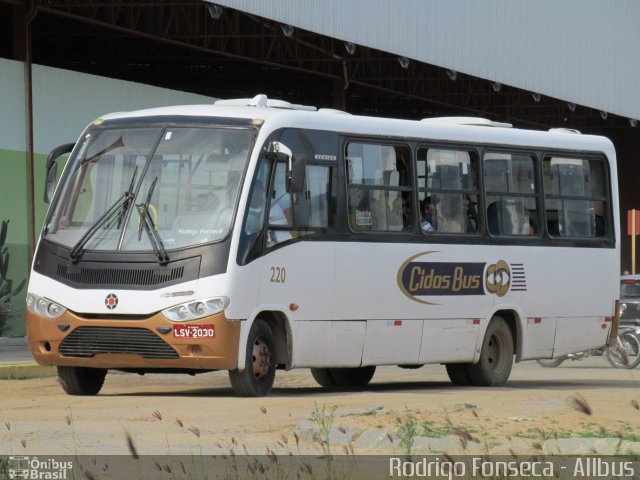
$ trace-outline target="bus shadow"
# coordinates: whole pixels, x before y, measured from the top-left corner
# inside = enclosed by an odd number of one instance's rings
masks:
[[[438,393],[461,392],[465,391],[479,393],[483,392],[507,394],[511,392],[520,392],[528,390],[551,390],[558,391],[593,390],[637,387],[637,382],[633,379],[626,380],[616,379],[599,380],[589,379],[559,379],[555,380],[543,379],[537,380],[511,380],[505,386],[495,387],[456,386],[446,381],[387,382],[373,383],[361,388],[326,388],[318,386],[274,386],[268,397],[283,398],[318,398],[339,395],[390,393],[404,394],[411,393]],[[153,391],[100,393],[102,397],[148,397],[183,398],[187,397],[230,398],[237,397],[230,387],[212,387],[167,391]]]

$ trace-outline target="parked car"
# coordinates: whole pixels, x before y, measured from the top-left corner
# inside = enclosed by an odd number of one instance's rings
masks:
[[[620,307],[621,314],[620,319],[621,325],[631,325],[640,326],[640,275],[622,275],[621,280]]]

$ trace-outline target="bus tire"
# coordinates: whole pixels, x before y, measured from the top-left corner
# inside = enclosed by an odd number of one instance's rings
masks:
[[[90,396],[97,395],[103,386],[107,371],[106,369],[83,367],[57,366],[57,370],[60,384],[65,392],[70,395],[77,395]]]
[[[245,367],[244,371],[234,370],[229,370],[229,376],[233,390],[237,395],[245,397],[258,397],[265,396],[271,391],[275,377],[276,364],[274,335],[268,324],[263,319],[256,319],[251,327],[247,341]]]
[[[468,372],[466,368],[468,364],[455,363],[457,364],[447,364],[445,365],[448,376],[452,383],[457,386],[468,386],[472,385]]]
[[[513,338],[509,327],[507,323],[502,317],[494,316],[491,320],[487,328],[483,341],[479,361],[475,364],[468,364],[466,368],[471,384],[477,386],[502,386],[507,382],[513,365],[514,347]]]
[[[311,373],[314,379],[320,386],[328,388],[338,386],[331,374],[331,369],[327,368],[311,368]]]
[[[367,367],[343,368],[331,368],[330,373],[335,382],[338,387],[346,388],[359,387],[364,387],[369,383],[374,375],[376,368],[375,366],[365,366]]]

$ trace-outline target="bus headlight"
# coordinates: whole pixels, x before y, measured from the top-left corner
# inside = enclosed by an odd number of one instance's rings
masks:
[[[26,299],[26,305],[29,311],[33,313],[51,318],[58,318],[63,315],[66,309],[60,305],[48,299],[29,293],[28,292]]]
[[[178,308],[176,312],[178,317],[182,320],[186,320],[190,318],[190,315],[188,307],[184,305],[183,305]]]
[[[216,297],[203,300],[198,300],[178,305],[169,308],[162,311],[162,314],[168,319],[175,322],[184,322],[193,320],[218,313],[224,311],[230,303],[228,297]]]
[[[198,315],[202,315],[206,314],[207,308],[204,303],[200,302],[198,302],[193,305],[194,314]]]

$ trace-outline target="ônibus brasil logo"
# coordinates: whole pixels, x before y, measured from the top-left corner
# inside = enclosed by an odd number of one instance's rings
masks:
[[[111,293],[105,297],[105,306],[110,310],[112,310],[116,308],[118,304],[118,298],[115,294]]]
[[[53,458],[49,458],[21,456],[10,456],[8,459],[8,476],[9,480],[20,479],[47,480],[64,480],[72,477],[73,462],[69,461],[63,461]]]

